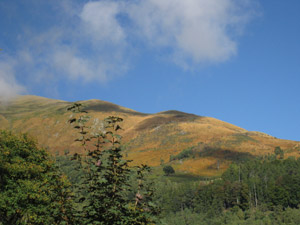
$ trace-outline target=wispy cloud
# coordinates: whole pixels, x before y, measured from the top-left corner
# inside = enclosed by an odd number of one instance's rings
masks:
[[[5,65],[1,62],[0,87],[0,96],[11,95],[25,90],[14,80],[17,74],[26,76],[35,82],[49,80],[56,82],[61,79],[78,80],[85,82],[95,81],[105,82],[127,71],[129,67],[129,62],[134,52],[143,50],[135,49],[135,39],[144,44],[143,49],[150,48],[167,59],[171,58],[175,62],[185,67],[191,68],[196,65],[210,63],[224,62],[237,53],[236,33],[251,19],[253,7],[248,0],[163,0],[110,1],[106,0],[92,1],[81,4],[75,1],[67,0],[51,2],[55,9],[59,18],[53,24],[49,23],[44,29],[33,29],[29,26],[20,39],[19,48],[13,56],[15,62]]]
[[[99,1],[97,2],[90,2],[84,5],[82,11],[79,15],[83,23],[84,27],[84,31],[92,37],[95,41],[102,42],[102,41],[115,43],[118,44],[123,42],[125,38],[125,34],[122,28],[117,19],[117,16],[120,12],[122,10],[120,6],[117,2],[107,1]]]
[[[71,10],[71,2],[63,1],[61,10],[65,10],[65,14],[61,18],[61,24],[54,24],[41,32],[34,31],[29,28],[22,39],[22,46],[14,56],[18,62],[16,72],[21,72],[17,70],[21,64],[24,69],[31,72],[26,75],[34,81],[45,80],[54,82],[62,79],[79,80],[85,82],[95,81],[104,82],[127,70],[127,61],[123,55],[125,46],[123,30],[114,19],[115,15],[119,10],[116,3],[105,3],[91,2],[80,7],[76,4],[77,10]]]
[[[201,63],[218,62],[226,61],[237,52],[237,44],[235,40],[237,30],[244,26],[253,15],[251,6],[248,1],[222,0],[183,0],[144,0],[133,3],[129,3],[128,12],[130,17],[136,25],[141,36],[151,45],[158,49],[163,48],[170,48],[174,59],[180,61],[182,65],[191,64],[193,65]]]
[[[15,97],[19,94],[21,94],[25,92],[25,88],[16,81],[14,68],[16,63],[14,60],[1,58],[2,60],[0,63],[0,102],[5,102]]]

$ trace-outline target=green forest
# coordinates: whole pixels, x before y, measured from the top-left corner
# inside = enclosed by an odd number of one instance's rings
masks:
[[[226,224],[300,224],[300,160],[292,157],[286,158],[279,146],[274,149],[274,154],[258,158],[252,158],[239,163],[232,163],[221,177],[204,178],[185,175],[183,180],[179,179],[181,175],[176,173],[170,165],[162,166],[159,172],[145,165],[132,167],[129,160],[123,158],[121,137],[118,133],[122,119],[118,117],[108,117],[105,121],[105,130],[98,133],[91,132],[87,124],[90,119],[87,112],[81,110],[81,104],[76,104],[67,109],[78,115],[68,121],[78,132],[78,137],[75,141],[81,143],[84,153],[71,155],[66,151],[63,155],[50,156],[45,149],[39,148],[37,142],[26,134],[15,134],[9,131],[0,131],[0,225],[29,224],[153,224],[171,225]]]

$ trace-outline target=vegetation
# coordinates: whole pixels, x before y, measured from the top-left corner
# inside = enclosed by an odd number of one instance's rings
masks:
[[[70,190],[70,185],[65,176],[60,173],[49,156],[44,150],[37,147],[36,142],[26,135],[14,135],[9,132],[1,131],[0,134],[0,224],[71,224],[74,222],[72,216],[72,194]]]
[[[196,116],[174,111],[154,114],[143,114],[106,102],[98,100],[81,101],[84,106],[83,110],[89,110],[88,115],[95,119],[90,119],[90,125],[99,126],[108,115],[117,115],[125,119],[121,125],[126,129],[118,132],[123,136],[121,145],[126,145],[126,158],[134,161],[130,165],[146,164],[155,167],[160,165],[161,159],[168,163],[171,155],[176,156],[183,150],[193,147],[194,152],[189,157],[173,161],[172,165],[176,170],[201,176],[220,176],[228,167],[232,161],[237,162],[244,158],[269,154],[279,145],[284,152],[285,157],[294,156],[299,157],[299,142],[278,139],[256,132],[249,132],[235,126],[212,118]],[[8,129],[14,132],[26,132],[37,139],[40,145],[54,156],[57,151],[63,156],[65,148],[69,150],[71,155],[77,152],[81,152],[81,147],[74,144],[74,129],[65,122],[70,114],[65,111],[71,102],[67,102],[35,96],[20,96],[7,105],[0,104],[0,129]]]
[[[94,150],[87,150],[86,155],[74,155],[72,161],[70,156],[66,155],[57,157],[57,167],[44,150],[38,148],[35,142],[26,135],[14,135],[9,132],[2,131],[0,137],[0,179],[1,183],[0,202],[0,224],[169,224],[294,224],[299,224],[300,208],[300,160],[292,157],[283,160],[277,147],[273,154],[260,159],[251,159],[243,163],[232,164],[221,177],[202,180],[191,179],[184,182],[175,182],[166,177],[156,178],[155,183],[145,180],[145,173],[150,169],[146,166],[132,168],[128,166],[128,161],[123,159],[120,146],[120,136],[114,133],[121,128],[118,124],[122,119],[115,117],[111,117],[106,120],[106,133],[101,136],[92,135],[98,139]],[[65,172],[73,183],[73,195],[70,189],[70,184],[57,168]],[[85,139],[89,140],[92,136],[82,128],[76,128],[85,135]],[[157,204],[161,209],[161,216],[157,217],[158,213]],[[79,138],[83,144],[83,139]]]
[[[279,147],[281,146],[277,146],[277,148],[276,146],[274,152],[277,158],[279,156],[280,159],[283,159],[284,157],[284,151]]]
[[[186,159],[184,158],[189,158],[191,156],[195,156],[195,151],[194,153],[193,147],[188,147],[190,148],[185,149],[178,154],[174,156],[172,154],[170,157],[170,161],[177,160]]]
[[[168,190],[168,192],[175,193],[177,197],[170,196],[170,199],[163,199],[168,202],[168,206],[162,205],[168,212],[164,217],[163,221],[167,224],[269,224],[299,224],[300,207],[300,160],[291,157],[286,159],[278,159],[275,154],[261,159],[250,160],[242,164],[232,164],[226,172],[220,178],[209,181],[209,183],[201,183],[195,186],[173,185],[168,186],[164,185],[160,187]]]
[[[0,224],[124,224],[159,224],[166,225],[187,224],[191,225],[206,224],[300,224],[300,159],[285,156],[286,150],[282,150],[279,146],[274,149],[274,154],[259,158],[255,158],[242,152],[238,153],[230,150],[205,146],[201,148],[186,148],[173,157],[173,161],[184,159],[186,163],[191,157],[202,156],[208,157],[212,154],[234,161],[220,177],[200,178],[188,174],[176,173],[172,165],[165,165],[162,158],[160,169],[156,169],[156,174],[146,165],[135,167],[129,166],[130,160],[124,159],[121,141],[121,136],[117,133],[122,129],[120,125],[122,118],[110,116],[103,122],[104,126],[99,128],[91,127],[89,114],[81,109],[81,105],[77,103],[68,109],[74,113],[69,121],[78,132],[80,136],[75,140],[80,143],[83,149],[82,154],[69,155],[67,149],[64,155],[56,155],[56,162],[26,134],[16,135],[6,131],[0,131]],[[243,143],[251,141],[240,137]],[[162,171],[167,175],[163,176]]]
[[[79,130],[81,136],[76,140],[81,142],[85,151],[85,155],[74,155],[75,159],[79,161],[81,166],[80,169],[84,172],[78,187],[82,194],[79,193],[79,202],[81,206],[77,213],[83,224],[152,224],[155,220],[155,216],[158,212],[157,208],[152,201],[152,190],[144,182],[144,175],[150,168],[145,165],[134,168],[129,167],[129,160],[123,159],[120,146],[121,136],[117,134],[118,130],[122,129],[119,124],[123,119],[111,116],[105,119],[105,131],[100,131],[97,133],[90,133],[90,128],[87,124],[89,118],[81,108],[81,104],[76,104],[68,109],[79,114],[78,118],[71,118],[69,123],[75,123],[74,128]],[[91,140],[95,140],[94,148],[88,148],[87,145]]]
[[[166,176],[168,176],[175,173],[175,171],[173,167],[169,165],[166,166],[165,167],[164,165],[163,170]]]

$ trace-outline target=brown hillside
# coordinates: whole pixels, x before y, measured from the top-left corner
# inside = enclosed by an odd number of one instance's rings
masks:
[[[177,111],[167,111],[154,114],[145,114],[107,102],[98,100],[81,101],[92,118],[89,123],[94,129],[103,126],[102,120],[107,116],[114,115],[124,118],[122,135],[126,156],[136,164],[145,163],[152,166],[157,166],[163,163],[170,163],[178,170],[209,176],[221,174],[232,161],[241,161],[248,158],[272,154],[276,146],[280,146],[284,151],[286,156],[300,156],[300,142],[278,139],[260,132],[250,132],[244,129],[213,118],[194,115]],[[73,115],[65,109],[73,103],[34,96],[21,96],[7,105],[0,105],[0,129],[9,129],[15,132],[27,132],[38,139],[40,145],[46,148],[53,154],[57,152],[63,154],[65,150],[72,152],[80,151],[80,146],[72,141],[78,136],[67,121]],[[187,155],[182,158],[183,152]]]

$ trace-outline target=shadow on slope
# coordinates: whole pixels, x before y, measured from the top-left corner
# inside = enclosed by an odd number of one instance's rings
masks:
[[[238,163],[241,162],[247,161],[248,160],[253,159],[256,157],[251,154],[247,152],[240,152],[234,151],[227,149],[225,149],[208,147],[202,151],[197,154],[201,157],[213,157],[218,159],[227,160]]]
[[[121,107],[115,104],[107,102],[99,101],[98,101],[94,103],[87,103],[87,106],[83,109],[87,111],[104,112],[116,112],[125,113],[133,115],[136,115],[145,116],[149,114],[139,112],[132,110],[124,108]]]
[[[138,131],[140,131],[148,129],[152,129],[159,126],[171,123],[182,122],[192,122],[198,119],[203,117],[195,115],[194,114],[190,114],[173,110],[171,111],[167,111],[159,113],[150,118],[146,119],[142,121],[138,124],[137,125],[135,129]],[[159,116],[161,115],[169,115],[167,116]]]

